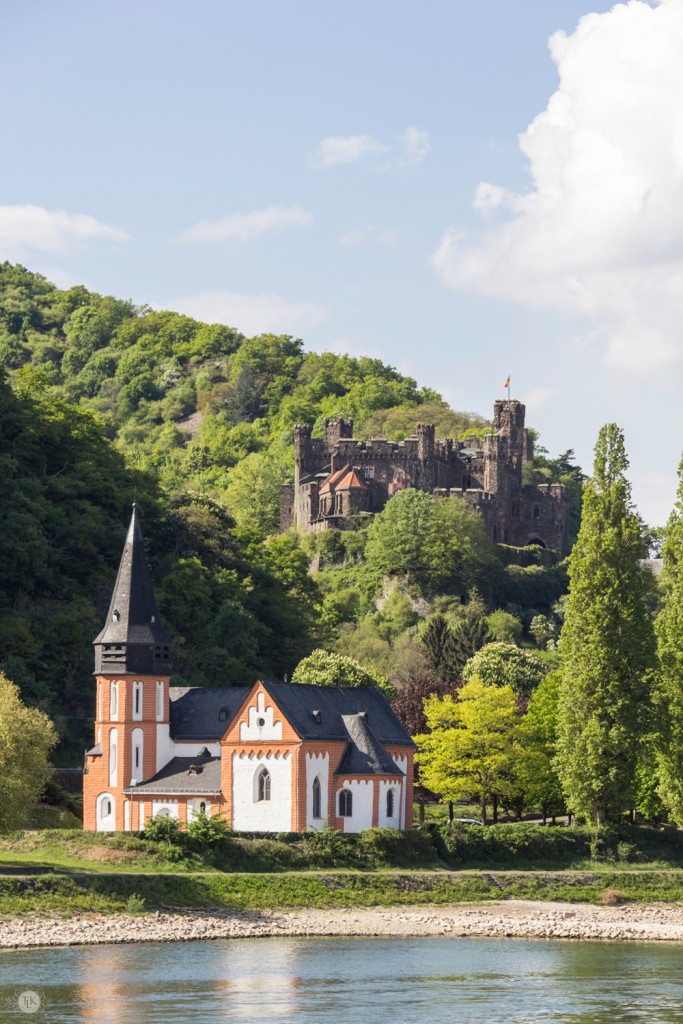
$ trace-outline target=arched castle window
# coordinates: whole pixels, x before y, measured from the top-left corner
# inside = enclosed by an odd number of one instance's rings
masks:
[[[118,682],[112,682],[110,685],[110,720],[118,720],[118,686],[119,686]]]
[[[271,800],[271,778],[270,774],[266,768],[263,767],[258,770],[256,777],[255,798],[256,802],[265,801]]]
[[[353,806],[353,801],[351,789],[342,789],[339,794],[339,817],[351,817],[353,812],[352,808]]]
[[[321,809],[321,788],[319,779],[317,776],[312,783],[312,817],[319,820],[322,816]]]
[[[133,682],[133,720],[141,720],[143,716],[143,686],[142,682]]]
[[[386,814],[387,818],[394,818],[394,792],[393,788],[388,788],[386,795]]]

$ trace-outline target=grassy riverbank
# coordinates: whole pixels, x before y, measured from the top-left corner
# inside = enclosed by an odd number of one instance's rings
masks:
[[[168,874],[73,874],[69,876],[7,877],[0,879],[0,910],[1,914],[147,911],[164,910],[270,910],[304,908],[434,906],[505,899],[599,903],[683,901],[683,871],[522,872],[376,872],[372,873],[350,872],[263,873],[174,875]]]

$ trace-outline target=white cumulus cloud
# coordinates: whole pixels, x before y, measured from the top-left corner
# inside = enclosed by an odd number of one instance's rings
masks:
[[[356,135],[344,137],[331,136],[324,139],[320,142],[312,161],[313,169],[327,169],[338,165],[354,163],[368,156],[376,156],[386,153],[389,147],[368,135]]]
[[[246,294],[237,293],[222,289],[201,292],[182,298],[169,304],[174,310],[200,320],[232,326],[249,336],[265,332],[284,333],[294,333],[318,326],[328,318],[325,307],[309,303],[292,303],[274,293]]]
[[[29,252],[65,254],[94,239],[121,241],[127,240],[130,236],[124,231],[106,224],[89,215],[83,214],[70,214],[64,211],[49,211],[36,205],[1,205],[0,210],[0,259],[19,259]]]
[[[627,0],[606,13],[585,15],[572,34],[556,33],[550,38],[550,51],[558,70],[559,88],[521,136],[519,145],[529,164],[533,187],[520,195],[503,186],[482,182],[476,191],[474,206],[486,219],[481,229],[473,234],[458,228],[447,229],[432,261],[447,286],[535,306],[553,307],[590,318],[590,340],[601,345],[606,363],[630,370],[660,367],[679,361],[683,352],[683,122],[683,0],[662,0],[654,6],[641,0]]]
[[[425,131],[421,130],[414,126],[411,126],[406,129],[400,137],[400,141],[403,148],[405,162],[411,164],[416,165],[421,164],[432,149],[429,134]]]
[[[179,240],[194,242],[213,242],[232,241],[240,243],[248,243],[263,235],[291,228],[298,228],[310,226],[314,219],[313,214],[299,206],[273,206],[247,213],[236,213],[216,220],[202,220],[190,228],[180,233]]]

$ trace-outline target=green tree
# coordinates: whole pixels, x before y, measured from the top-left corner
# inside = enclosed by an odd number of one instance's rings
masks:
[[[435,614],[427,623],[421,634],[421,641],[428,658],[428,662],[439,680],[444,681],[454,681],[459,679],[463,665],[454,633],[445,617],[440,614]]]
[[[519,696],[529,696],[547,672],[544,666],[535,653],[518,648],[515,644],[495,642],[486,645],[468,661],[463,670],[463,677],[466,681],[476,677],[487,685],[500,686],[510,686]]]
[[[560,642],[562,680],[559,699],[557,767],[570,811],[601,823],[618,819],[625,810],[633,806],[636,774],[643,740],[650,728],[650,695],[655,666],[654,633],[646,602],[649,583],[638,562],[644,554],[638,521],[632,503],[630,485],[625,475],[628,465],[622,431],[613,423],[602,428],[596,445],[593,477],[584,490],[582,526],[569,563],[570,591]]]
[[[396,690],[383,675],[369,671],[349,657],[318,648],[298,664],[292,676],[292,682],[322,686],[341,686],[352,687],[373,686],[381,690],[389,701],[396,696]]]
[[[479,801],[481,819],[486,824],[487,806],[499,797],[506,801],[513,800],[519,791],[518,777],[525,754],[520,742],[520,717],[515,693],[510,686],[496,687],[488,686],[475,677],[459,690],[457,699],[450,695],[428,697],[423,704],[430,733],[415,736],[421,783],[441,796],[442,800],[454,801],[466,797]]]
[[[663,569],[660,581],[664,596],[663,605],[656,622],[656,631],[659,656],[663,720],[659,741],[659,789],[662,800],[676,823],[683,826],[683,459],[678,469],[679,481],[675,504],[667,525],[663,551]]]
[[[557,725],[560,675],[558,671],[547,674],[540,682],[531,697],[522,723],[521,736],[526,754],[520,775],[520,781],[525,794],[527,806],[538,808],[545,818],[550,815],[554,816],[563,810],[564,800],[561,784],[554,763],[557,746]]]
[[[57,740],[57,734],[49,718],[38,709],[26,707],[21,701],[18,687],[0,671],[0,832],[18,828],[24,824],[33,805],[40,797],[52,773],[49,755]]]
[[[501,609],[497,609],[486,617],[486,621],[492,642],[497,641],[517,645],[521,639],[523,627],[519,618],[512,614]]]
[[[273,534],[279,529],[280,515],[280,487],[285,477],[272,457],[259,453],[251,453],[241,460],[229,473],[225,496],[227,505],[239,526],[251,526],[266,534]]]

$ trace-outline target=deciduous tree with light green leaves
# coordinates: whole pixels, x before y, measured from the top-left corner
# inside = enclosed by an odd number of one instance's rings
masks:
[[[499,686],[509,685],[520,696],[530,695],[546,673],[546,668],[535,653],[518,648],[515,644],[500,642],[485,644],[466,664],[463,670],[463,679],[468,680],[476,677],[481,679],[485,684]]]
[[[41,710],[24,706],[19,695],[19,688],[0,671],[0,832],[18,828],[23,825],[33,805],[40,797],[52,773],[52,767],[49,762],[49,754],[58,739],[51,720]]]
[[[582,525],[569,564],[570,590],[560,645],[562,679],[558,707],[558,750],[556,765],[571,813],[602,823],[616,820],[634,804],[637,768],[643,741],[650,728],[650,701],[656,662],[654,631],[646,601],[649,583],[639,561],[645,554],[626,472],[628,465],[622,430],[614,423],[602,427],[596,444],[593,476],[584,490]]]
[[[299,662],[292,676],[292,682],[322,686],[344,686],[349,687],[374,686],[381,690],[389,701],[396,696],[396,689],[383,675],[367,670],[352,658],[319,648]]]
[[[457,697],[433,695],[425,699],[424,706],[429,733],[415,736],[421,783],[445,800],[454,801],[463,798],[470,798],[479,802],[482,822],[486,823],[487,806],[500,796],[505,801],[513,801],[519,792],[519,772],[525,757],[525,751],[521,744],[520,717],[515,693],[510,686],[486,686],[480,679],[472,678],[459,692]]]
[[[656,623],[656,631],[660,666],[662,725],[659,743],[659,794],[677,825],[683,825],[683,459],[679,466],[679,483],[675,505],[667,524],[663,549],[663,569],[660,581],[664,592],[663,606]]]

